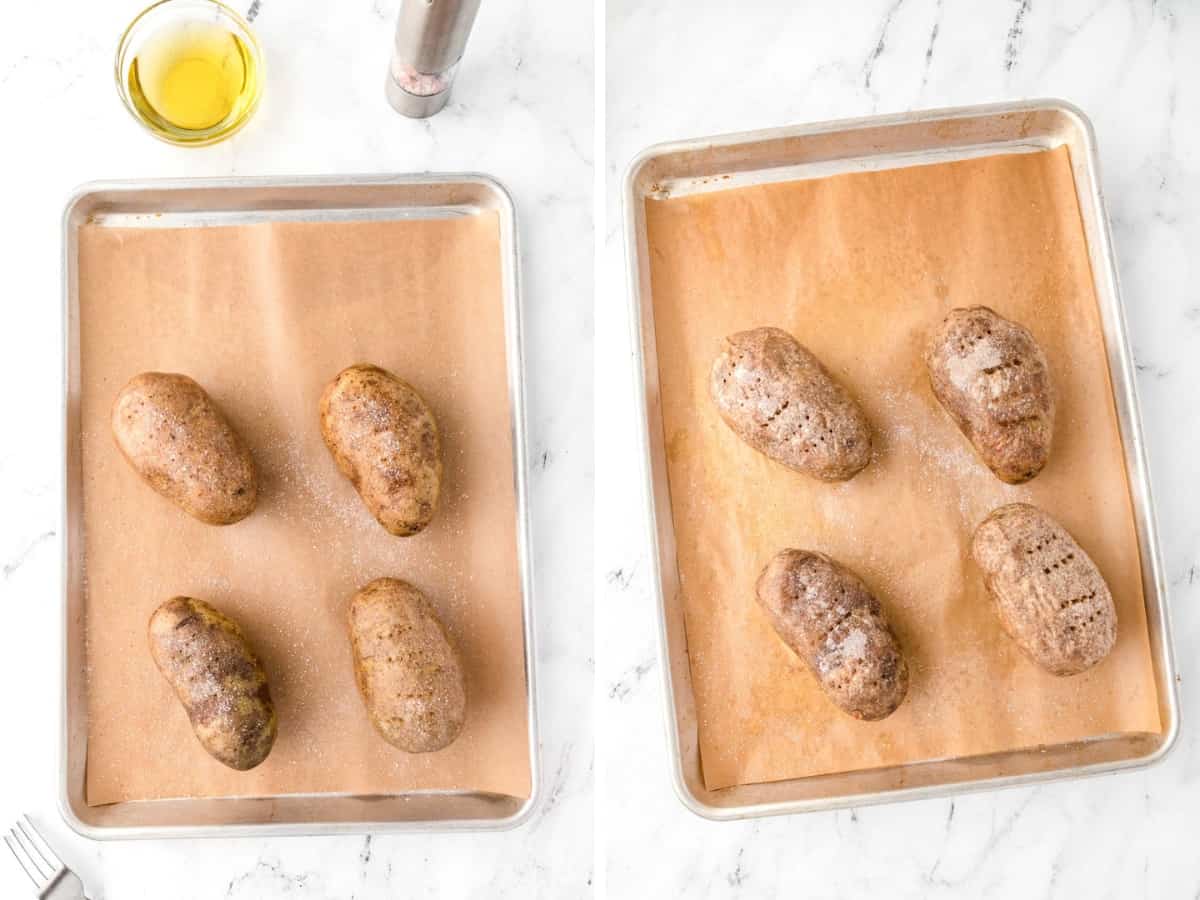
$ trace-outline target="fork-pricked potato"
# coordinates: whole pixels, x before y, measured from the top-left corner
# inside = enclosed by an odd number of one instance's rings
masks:
[[[797,471],[825,481],[843,481],[851,478],[869,463],[872,451],[871,430],[865,414],[845,389],[833,379],[817,358],[783,329],[762,327],[729,335],[710,372],[710,394],[723,420],[736,435],[759,452]]]
[[[1016,484],[1030,480],[1044,468],[1050,456],[1056,407],[1055,396],[1045,355],[1031,333],[1021,325],[1006,319],[985,306],[952,310],[930,337],[925,356],[933,394],[972,444],[983,462],[1003,481]]]
[[[972,543],[972,555],[983,572],[987,589],[994,600],[1002,627],[1033,661],[1050,673],[1062,676],[1077,674],[1091,668],[1107,656],[1116,642],[1117,618],[1111,591],[1094,562],[1063,526],[1045,512],[1029,504],[1015,503],[994,510],[977,528]]]
[[[805,663],[831,701],[846,713],[863,720],[877,720],[887,717],[900,706],[908,690],[909,672],[905,656],[878,600],[855,573],[822,553],[787,548],[775,556],[764,569],[756,584],[756,598],[782,640]]]

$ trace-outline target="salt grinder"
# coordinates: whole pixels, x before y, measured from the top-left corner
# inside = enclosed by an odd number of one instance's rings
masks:
[[[456,71],[463,54],[481,0],[402,0],[395,40],[395,50],[392,58],[386,87],[388,100],[399,113],[412,118],[429,117],[440,111],[447,103]]]

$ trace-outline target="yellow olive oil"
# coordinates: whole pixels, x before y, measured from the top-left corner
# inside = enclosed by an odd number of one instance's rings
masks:
[[[143,42],[128,70],[128,89],[135,109],[151,129],[168,140],[184,143],[210,143],[227,136],[240,127],[252,111],[258,96],[260,73],[257,54],[239,36],[218,23],[209,21],[173,22],[152,34]]]

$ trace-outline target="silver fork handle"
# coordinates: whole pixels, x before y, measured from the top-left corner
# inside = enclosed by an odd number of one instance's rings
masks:
[[[72,870],[64,868],[38,895],[39,900],[91,900],[85,892],[82,882]]]

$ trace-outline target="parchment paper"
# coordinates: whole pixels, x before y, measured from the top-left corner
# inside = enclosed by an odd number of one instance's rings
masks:
[[[89,704],[87,799],[91,805],[166,797],[266,796],[307,792],[391,793],[419,789],[470,789],[527,797],[530,789],[526,696],[497,215],[364,223],[269,223],[188,229],[83,227],[79,238],[84,507]],[[389,746],[372,730],[355,686],[344,613],[355,589],[379,575],[405,578],[424,590],[444,618],[466,662],[469,706],[465,728],[454,744],[438,753],[410,755]],[[187,373],[207,389],[251,446],[260,474],[260,503],[251,517],[230,527],[212,527],[194,520],[149,489],[119,455],[108,427],[112,398],[128,378],[146,369]],[[376,523],[324,448],[318,425],[318,399],[326,383],[343,367],[361,361],[379,364],[412,383],[433,407],[442,429],[446,469],[441,504],[431,526],[414,538],[393,538]],[[160,602],[178,593],[205,598],[240,622],[265,663],[280,721],[278,741],[265,763],[243,774],[211,760],[194,738],[184,711],[149,657],[147,617]]]
[[[1065,742],[1113,733],[1160,731],[1135,532],[1100,324],[1067,150],[1062,149],[646,200],[646,214],[669,479],[704,778],[708,789]],[[1022,499],[1054,514],[1093,557],[1112,589],[1119,616],[1118,642],[1109,658],[1087,674],[1060,679],[1037,670],[1003,632],[968,551],[974,528],[994,507]],[[709,398],[706,378],[724,334],[768,324],[785,328],[813,351],[861,403],[875,428],[876,456],[869,466],[849,483],[829,485],[801,476],[757,454],[723,424]],[[1006,486],[992,475],[933,398],[921,358],[926,334],[950,308],[983,303],[1029,327],[1046,351],[1059,396],[1054,449],[1046,470],[1026,486]],[[770,557],[785,546],[822,550],[857,571],[881,599],[907,653],[913,681],[898,712],[879,723],[860,723],[836,709],[776,635],[754,600],[755,579]]]

